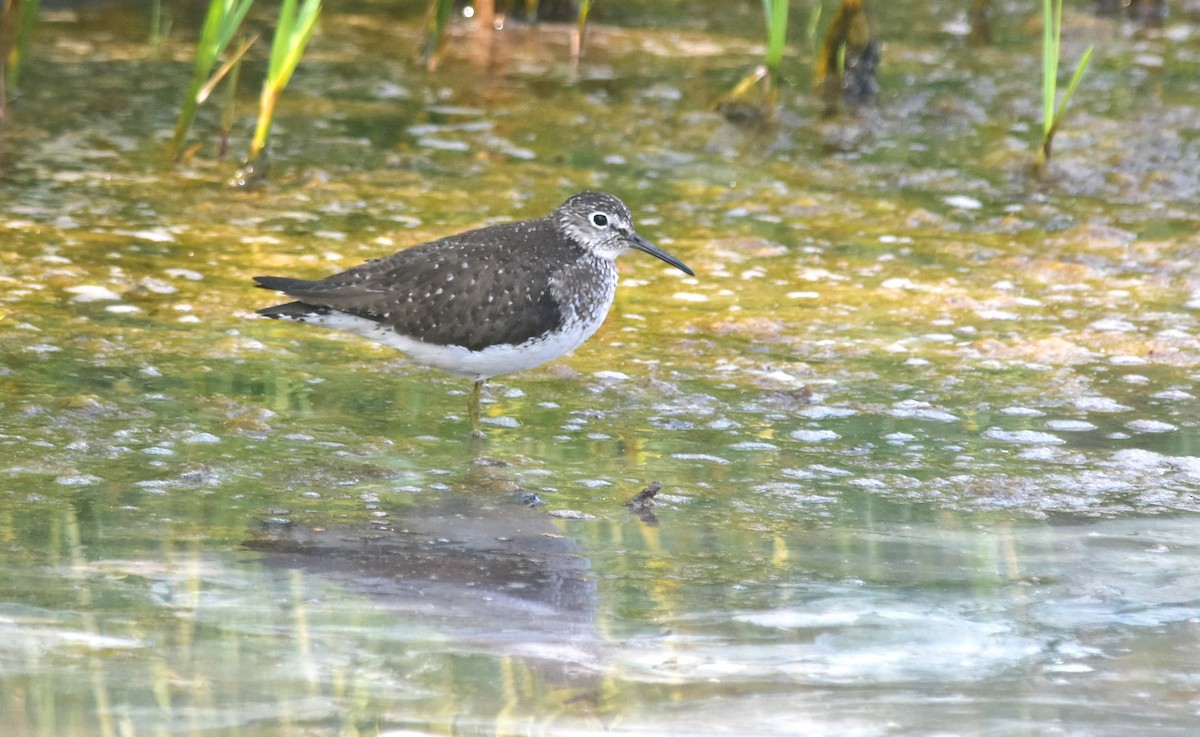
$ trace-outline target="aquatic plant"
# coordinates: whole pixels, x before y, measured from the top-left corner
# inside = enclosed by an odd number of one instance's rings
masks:
[[[788,25],[788,16],[789,4],[788,0],[762,0],[768,41],[765,59],[765,64],[769,72],[774,76],[782,60]]]
[[[260,95],[259,114],[247,161],[256,160],[266,146],[269,135],[276,103],[280,95],[290,80],[315,29],[321,6],[321,0],[303,0],[303,4],[297,8],[297,0],[283,0],[273,39],[267,75]]]
[[[0,79],[0,123],[5,119],[6,112],[7,90],[15,88],[21,67],[40,5],[40,0],[0,0]]]
[[[816,82],[821,89],[825,100],[827,113],[834,112],[842,101],[852,104],[863,104],[872,100],[878,91],[876,71],[881,61],[880,45],[868,9],[866,0],[843,0],[828,30],[817,65]]]
[[[1074,72],[1065,90],[1061,101],[1056,110],[1055,105],[1061,46],[1062,14],[1062,0],[1043,0],[1043,59],[1042,72],[1043,114],[1042,141],[1035,158],[1035,167],[1041,170],[1051,159],[1053,138],[1061,123],[1070,100],[1079,84],[1092,56],[1094,45],[1089,45],[1077,64]]]
[[[454,6],[454,0],[431,0],[428,7],[425,40],[420,57],[423,64],[432,72],[440,60],[440,55],[445,43],[446,36]]]
[[[718,100],[716,106],[729,120],[765,120],[773,117],[777,101],[776,81],[778,76],[778,69],[783,57],[788,25],[788,0],[762,0],[767,43],[763,64],[757,66]],[[820,4],[809,19],[819,18]]]
[[[967,12],[969,25],[969,39],[972,44],[980,46],[989,46],[992,41],[992,27],[991,22],[993,11],[991,0],[972,0]]]
[[[170,17],[162,12],[162,0],[155,0],[151,3],[149,27],[150,31],[149,42],[151,56],[157,56],[163,41],[168,36],[171,25]]]
[[[817,40],[819,32],[820,22],[823,11],[823,2],[817,2],[812,7],[805,30],[805,36],[810,50],[815,57],[818,44]]]
[[[180,155],[183,143],[193,123],[199,107],[224,76],[249,48],[253,41],[243,42],[233,59],[233,63],[227,62],[210,78],[213,68],[241,26],[254,0],[210,0],[205,20],[195,52],[193,76],[181,108],[169,150],[171,158],[176,158]]]
[[[582,53],[587,23],[592,5],[592,0],[581,0],[579,5],[575,29],[571,39],[571,65],[573,70],[578,68]]]
[[[239,47],[231,57],[214,76],[213,80],[205,88],[201,95],[206,97],[211,93],[212,89],[223,77],[228,76],[228,81],[225,87],[226,92],[221,108],[220,134],[217,158],[224,158],[228,150],[229,137],[233,127],[235,119],[237,92],[242,58],[248,50],[258,39],[258,35],[243,39]]]

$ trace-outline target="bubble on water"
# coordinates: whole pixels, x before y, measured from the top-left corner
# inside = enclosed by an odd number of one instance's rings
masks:
[[[178,292],[177,288],[165,281],[154,277],[144,277],[138,280],[138,286],[148,292],[161,295],[172,294]]]
[[[55,478],[55,483],[64,486],[82,486],[94,484],[103,480],[99,477],[88,474],[76,474],[72,475],[66,475]]]
[[[858,488],[873,489],[885,489],[890,486],[884,480],[876,478],[857,478],[846,481],[847,485],[853,486]]]
[[[1055,431],[1068,432],[1082,432],[1094,430],[1098,427],[1090,422],[1078,420],[1060,419],[1046,421],[1045,425],[1047,429]]]
[[[198,432],[184,438],[182,442],[190,444],[209,444],[222,442],[218,436],[205,432]]]
[[[688,430],[695,426],[693,422],[673,417],[653,417],[649,419],[649,424],[657,429],[666,430]]]
[[[1015,406],[1000,409],[999,414],[1010,416],[1037,417],[1043,416],[1045,413],[1034,408]]]
[[[799,429],[790,433],[790,437],[795,440],[802,442],[811,443],[823,442],[840,439],[841,435],[831,430],[823,429]]]
[[[156,243],[172,243],[176,241],[175,235],[165,228],[161,227],[154,227],[152,228],[133,230],[119,229],[113,231],[114,233]]]
[[[1151,396],[1156,399],[1169,400],[1184,400],[1196,398],[1193,395],[1185,391],[1174,389],[1159,392]]]
[[[949,412],[935,408],[927,402],[915,400],[904,400],[895,404],[885,412],[890,416],[905,419],[911,419],[942,422],[956,422],[960,419]]]
[[[79,285],[66,288],[65,291],[75,295],[72,300],[76,302],[111,301],[120,301],[122,296],[104,286],[96,285]]]
[[[764,376],[765,379],[785,384],[795,384],[798,380],[796,377],[781,370],[777,370],[769,373]]]
[[[562,519],[579,520],[596,520],[596,516],[582,511],[565,509],[563,510],[554,510],[548,513],[550,516]]]
[[[740,423],[726,418],[721,418],[710,421],[705,427],[716,430],[725,430],[740,427]]]
[[[593,372],[592,376],[595,378],[603,381],[616,382],[626,381],[630,379],[629,375],[619,371],[605,370]]]
[[[1137,330],[1137,326],[1128,321],[1114,318],[1108,318],[1095,321],[1087,327],[1097,331],[1108,332],[1133,332]]]
[[[859,411],[846,407],[837,407],[821,405],[803,407],[795,412],[798,416],[814,420],[820,420],[832,418],[843,418],[857,415]]]
[[[990,439],[1008,443],[1038,445],[1053,445],[1064,444],[1064,440],[1050,433],[1028,430],[1020,430],[1010,431],[993,427],[983,431],[983,436]]]
[[[677,453],[670,455],[673,459],[685,461],[699,461],[707,463],[711,463],[717,465],[729,465],[730,461],[724,458],[715,455],[699,453]]]
[[[1058,461],[1062,455],[1062,451],[1058,448],[1045,445],[1039,445],[1020,451],[1016,456],[1024,460],[1046,462],[1051,462]]]
[[[1011,321],[1020,319],[1020,314],[1004,310],[996,309],[979,309],[974,312],[979,318],[988,320]]]
[[[1147,419],[1141,419],[1128,422],[1123,426],[1132,431],[1142,433],[1159,433],[1172,432],[1178,429],[1176,425],[1162,421]]]
[[[778,450],[779,446],[773,444],[768,442],[760,441],[743,441],[727,446],[732,450],[744,451],[767,450]]]
[[[492,426],[512,429],[520,427],[520,423],[515,417],[509,416],[501,416],[497,417],[486,417],[481,419],[482,423]]]
[[[1133,408],[1119,403],[1109,398],[1100,396],[1093,397],[1082,397],[1075,400],[1074,404],[1076,408],[1083,411],[1094,412],[1112,413],[1128,411]]]
[[[976,198],[965,195],[952,195],[943,198],[943,202],[952,207],[959,209],[978,209],[982,208],[982,202]]]

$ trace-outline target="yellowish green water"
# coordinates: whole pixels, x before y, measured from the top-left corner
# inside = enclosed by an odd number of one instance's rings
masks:
[[[1005,16],[992,49],[970,49],[956,31],[957,4],[889,4],[878,13],[885,40],[879,104],[855,116],[826,120],[807,83],[812,57],[801,31],[793,35],[776,127],[732,125],[711,104],[757,62],[757,3],[688,15],[688,4],[629,4],[599,19],[577,74],[567,65],[567,28],[509,26],[485,51],[459,31],[434,75],[412,63],[422,24],[417,10],[364,3],[330,9],[278,112],[268,184],[251,192],[222,186],[236,165],[215,159],[215,110],[201,114],[198,156],[178,167],[161,160],[187,76],[195,21],[180,9],[167,42],[152,51],[142,11],[116,6],[44,13],[0,143],[0,695],[5,736],[457,734],[1188,735],[1200,716],[1196,624],[1200,619],[1200,324],[1200,50],[1194,17],[1179,15],[1151,33],[1069,12],[1065,59],[1095,42],[1098,55],[1074,100],[1046,179],[1028,174],[1040,106],[1038,32]],[[251,287],[253,274],[324,275],[396,249],[486,223],[540,215],[583,188],[611,190],[631,205],[640,232],[691,265],[694,279],[639,253],[623,257],[619,299],[604,329],[571,357],[488,384],[483,443],[467,437],[466,385],[354,337],[252,318],[273,296]],[[652,514],[636,515],[621,505],[653,480],[663,485]],[[253,120],[243,117],[232,144],[243,151]],[[265,62],[259,49],[242,78],[255,81]]]

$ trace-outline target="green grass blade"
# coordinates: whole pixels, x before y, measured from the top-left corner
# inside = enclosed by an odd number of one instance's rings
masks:
[[[198,102],[202,104],[211,95],[215,88],[230,72],[234,67],[238,65],[244,55],[257,40],[259,36],[255,36],[243,39],[239,46],[227,61],[213,74],[196,95]]]
[[[776,70],[782,59],[787,33],[789,4],[788,0],[773,0],[772,12],[768,17],[768,48],[766,62],[769,69]]]
[[[1043,0],[1043,53],[1042,76],[1043,108],[1043,136],[1048,136],[1052,122],[1056,92],[1056,83],[1058,65],[1057,50],[1057,36],[1055,32],[1054,7],[1056,3],[1061,7],[1061,0]]]
[[[1071,98],[1079,84],[1090,62],[1094,46],[1089,46],[1080,59],[1073,75],[1065,91],[1062,99],[1054,115],[1050,130],[1051,134],[1058,129]]]
[[[581,0],[578,11],[577,20],[577,31],[580,42],[580,47],[582,50],[582,40],[584,37],[592,3],[592,0]]]
[[[453,11],[453,0],[431,0],[428,12],[428,17],[426,39],[421,55],[421,60],[431,71],[436,65],[439,52],[445,41],[447,31]]]
[[[210,0],[209,6],[197,45],[194,60],[193,76],[182,105],[170,148],[172,159],[179,155],[184,140],[193,123],[200,104],[207,95],[201,96],[211,72],[245,18],[254,0]]]
[[[300,60],[315,30],[321,0],[305,0],[298,16],[293,18],[287,29],[288,35],[283,37],[282,52],[278,58],[273,48],[271,69],[269,74],[271,86],[280,92],[289,81]],[[294,0],[290,3],[294,5]]]
[[[273,80],[279,75],[287,55],[293,32],[293,27],[296,22],[296,6],[297,0],[283,0],[279,13],[277,24],[273,35],[268,71],[268,79]]]
[[[260,98],[259,115],[248,159],[254,161],[266,146],[271,126],[276,101],[290,80],[315,30],[321,6],[321,0],[305,0],[297,13],[297,0],[283,0],[278,23],[273,40],[267,77],[264,82]]]
[[[19,10],[14,45],[6,70],[7,77],[6,81],[9,88],[16,87],[21,67],[26,56],[26,52],[39,9],[40,0],[24,0]]]
[[[819,1],[812,8],[805,31],[805,35],[808,41],[811,53],[814,55],[818,52],[819,46],[819,33],[820,21],[822,14],[822,5]]]
[[[241,26],[248,11],[253,4],[253,0],[223,0],[226,4],[226,11],[223,17],[217,33],[216,40],[219,48],[223,50],[232,42],[232,38]]]

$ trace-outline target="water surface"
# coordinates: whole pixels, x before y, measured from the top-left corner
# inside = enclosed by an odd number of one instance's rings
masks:
[[[279,110],[269,183],[251,192],[225,188],[234,162],[215,158],[213,110],[200,119],[195,158],[171,168],[161,158],[189,67],[184,18],[156,53],[136,12],[110,8],[45,14],[10,122],[0,132],[0,540],[0,721],[11,735],[601,734],[1060,735],[1190,734],[1200,713],[1197,642],[1200,515],[1198,192],[1200,63],[1194,23],[1183,16],[1148,34],[1082,15],[1069,18],[1067,57],[1094,41],[1102,51],[1076,97],[1047,179],[1028,175],[1038,105],[1036,33],[1002,25],[994,48],[971,50],[938,13],[880,9],[886,41],[880,104],[852,117],[826,120],[806,84],[812,54],[796,35],[776,127],[735,126],[711,104],[758,60],[755,7],[720,24],[635,7],[593,28],[584,65],[571,73],[563,27],[509,28],[486,55],[459,36],[435,75],[415,67],[421,15],[363,4],[329,14]],[[697,270],[693,279],[639,253],[623,257],[619,299],[604,329],[569,358],[488,384],[483,443],[466,436],[466,385],[356,338],[251,318],[271,297],[250,286],[253,274],[319,275],[479,224],[540,215],[582,188],[609,189],[631,204],[639,230]],[[657,507],[639,516],[622,504],[652,481],[662,482]],[[233,133],[244,148],[250,119]]]

